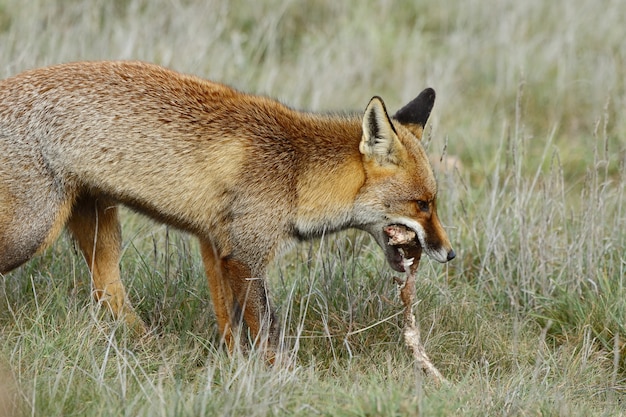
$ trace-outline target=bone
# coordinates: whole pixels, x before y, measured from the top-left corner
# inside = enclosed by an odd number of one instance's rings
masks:
[[[404,279],[396,277],[394,280],[398,286],[400,298],[404,306],[404,335],[405,343],[411,351],[416,362],[419,367],[424,373],[432,378],[437,386],[441,386],[446,380],[429,358],[424,347],[421,342],[420,332],[415,313],[413,311],[413,307],[416,291],[415,283],[417,270],[419,265],[419,259],[407,259],[403,247],[416,245],[415,236],[415,232],[401,225],[391,225],[383,229],[389,238],[388,245],[397,246],[404,259],[405,265],[411,265],[406,270],[406,276]]]
[[[411,243],[415,242],[416,235],[414,231],[404,226],[400,225],[392,225],[385,227],[384,231],[389,238],[389,245],[399,246],[411,244]]]

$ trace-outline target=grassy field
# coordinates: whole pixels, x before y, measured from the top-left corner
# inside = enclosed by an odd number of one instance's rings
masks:
[[[439,171],[439,212],[459,256],[444,266],[423,258],[419,273],[417,310],[427,352],[450,383],[439,388],[417,371],[401,337],[401,306],[382,252],[367,235],[350,231],[298,246],[272,268],[270,287],[297,364],[293,369],[268,369],[257,356],[229,358],[221,347],[197,248],[193,238],[124,211],[124,254],[121,267],[130,296],[144,320],[154,328],[157,337],[138,343],[91,301],[88,270],[69,239],[64,236],[48,252],[0,279],[0,415],[67,416],[300,415],[391,416],[605,416],[626,415],[626,28],[626,2],[615,0],[390,1],[93,0],[0,0],[0,74],[3,78],[28,68],[69,61],[92,59],[142,59],[219,81],[246,91],[271,95],[295,107],[322,111],[363,109],[372,95],[381,95],[392,112],[429,85],[439,93],[425,143],[435,162],[448,154],[460,159],[458,169]]]

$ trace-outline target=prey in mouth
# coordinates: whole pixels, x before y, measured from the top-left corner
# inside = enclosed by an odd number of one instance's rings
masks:
[[[422,247],[417,237],[417,233],[406,226],[398,224],[394,224],[383,227],[383,232],[389,239],[385,248],[385,254],[388,262],[392,269],[398,272],[408,272],[408,268],[415,263],[419,263],[422,252]]]

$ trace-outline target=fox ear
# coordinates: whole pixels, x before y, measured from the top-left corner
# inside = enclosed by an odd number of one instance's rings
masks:
[[[426,88],[418,96],[406,105],[396,112],[393,118],[412,131],[418,139],[421,139],[422,133],[433,107],[435,99],[435,91],[431,88]]]
[[[365,111],[362,124],[363,134],[359,148],[360,152],[364,155],[377,160],[381,165],[392,164],[396,164],[396,150],[399,145],[396,132],[387,113],[384,103],[380,97],[375,96],[370,101]]]

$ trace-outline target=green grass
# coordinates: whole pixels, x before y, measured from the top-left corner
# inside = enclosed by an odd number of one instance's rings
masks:
[[[626,51],[624,47],[626,3],[619,1],[456,1],[339,2],[333,1],[194,1],[100,0],[88,1],[0,0],[0,76],[9,76],[27,68],[82,59],[142,59],[230,84],[243,90],[272,95],[296,107],[323,111],[363,109],[372,95],[381,95],[393,111],[430,85],[439,93],[425,143],[434,160],[447,153],[458,157],[464,166],[458,171],[438,173],[440,191],[439,211],[459,257],[445,266],[423,259],[419,274],[417,309],[425,345],[431,358],[450,383],[439,388],[417,371],[402,340],[400,306],[390,271],[379,248],[364,234],[350,231],[296,247],[274,266],[268,279],[273,299],[286,329],[286,341],[297,362],[292,369],[268,369],[257,356],[229,358],[221,347],[195,240],[125,210],[122,270],[130,296],[141,316],[155,330],[154,337],[138,342],[91,300],[87,268],[65,235],[46,253],[0,279],[0,416],[6,404],[17,404],[17,415],[56,416],[308,415],[391,416],[504,415],[585,416],[626,415],[626,167]]]

